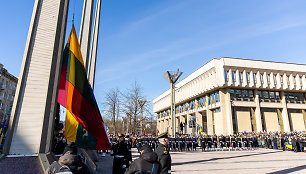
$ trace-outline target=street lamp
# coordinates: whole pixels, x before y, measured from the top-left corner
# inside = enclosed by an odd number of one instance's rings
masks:
[[[167,71],[164,75],[165,78],[170,82],[171,86],[171,122],[172,120],[171,129],[171,133],[169,133],[173,136],[175,136],[176,132],[176,128],[175,111],[175,84],[179,78],[182,74],[184,72],[180,72],[178,68],[177,72],[173,71]],[[168,123],[169,125],[169,122]]]

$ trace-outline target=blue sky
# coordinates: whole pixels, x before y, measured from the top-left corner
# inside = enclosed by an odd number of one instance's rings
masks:
[[[102,0],[102,11],[98,53],[95,90],[96,97],[99,103],[103,101],[105,92],[112,88],[118,88],[124,91],[136,81],[142,86],[144,94],[150,101],[169,88],[169,84],[163,75],[166,70],[176,70],[178,66],[183,73],[182,79],[213,58],[226,57],[232,57],[298,63],[306,64],[306,0],[256,0],[219,0],[215,1],[199,0]],[[20,69],[34,1],[2,1],[0,8],[0,20],[1,24],[0,31],[0,63],[4,64],[5,68],[15,76],[19,76]],[[70,5],[67,29],[68,33],[71,28],[73,10],[75,14],[75,23],[78,33],[83,1],[81,0],[71,0]]]

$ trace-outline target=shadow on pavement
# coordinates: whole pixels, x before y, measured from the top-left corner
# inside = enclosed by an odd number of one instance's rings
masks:
[[[172,166],[179,165],[187,164],[198,163],[212,161],[220,160],[224,159],[228,159],[237,158],[250,156],[261,155],[274,153],[278,153],[278,151],[273,151],[275,152],[270,152],[260,153],[252,154],[244,155],[234,156],[219,158],[213,158],[205,160],[190,161],[188,162],[172,163]]]
[[[278,171],[269,173],[267,174],[279,174],[290,173],[305,169],[306,169],[306,165],[301,165],[303,166],[299,166],[291,168]]]

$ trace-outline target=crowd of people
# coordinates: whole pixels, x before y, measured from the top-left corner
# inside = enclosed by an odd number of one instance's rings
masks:
[[[268,133],[264,132],[258,133],[253,132],[249,133],[244,132],[233,135],[209,135],[203,134],[200,136],[193,136],[181,134],[174,137],[168,137],[166,133],[160,135],[156,137],[150,135],[139,137],[126,135],[111,136],[112,145],[112,149],[110,152],[113,157],[113,174],[159,173],[164,174],[171,173],[171,160],[170,151],[177,151],[181,152],[186,151],[200,151],[204,152],[208,151],[239,150],[252,150],[260,148],[274,149],[298,152],[304,152],[304,147],[306,150],[306,131],[302,132],[291,132],[289,133],[273,132]],[[52,171],[61,170],[63,166],[72,166],[72,170],[81,171],[84,173],[89,172],[88,168],[82,163],[82,159],[77,155],[74,143],[68,145],[63,136],[63,132],[58,132],[58,133],[54,141],[53,150],[55,154],[64,154],[58,161],[53,163],[48,170],[48,173],[52,173]],[[132,160],[132,148],[136,148],[140,154],[139,158],[133,161]],[[70,163],[64,163],[70,160]]]
[[[267,132],[257,133],[253,132],[249,133],[243,132],[236,135],[208,135],[204,134],[200,136],[179,135],[175,138],[169,138],[169,151],[197,151],[198,148],[202,151],[230,150],[253,150],[259,148],[264,148],[285,150],[297,152],[304,152],[304,147],[306,147],[306,132],[293,132],[289,133],[273,132],[265,133]],[[132,145],[132,147],[136,147],[138,149],[144,144],[149,145],[153,150],[157,147],[158,143],[157,139],[153,137],[143,137],[139,138],[136,138],[129,140]]]

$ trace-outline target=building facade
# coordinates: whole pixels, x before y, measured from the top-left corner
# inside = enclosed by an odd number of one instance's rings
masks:
[[[270,132],[279,131],[283,132],[296,131],[305,131],[306,115],[306,106],[305,102],[306,88],[306,65],[299,64],[265,61],[223,57],[218,59],[213,59],[198,69],[176,84],[175,97],[176,107],[175,112],[176,132],[179,133],[196,135],[200,133],[223,135],[231,135],[240,132]],[[157,115],[157,129],[159,133],[169,131],[171,127],[171,115],[170,111],[171,93],[169,89],[153,100],[153,110]]]
[[[8,120],[8,118],[10,115],[12,107],[15,94],[16,87],[18,79],[7,71],[4,67],[3,64],[0,64],[0,123],[2,123],[5,119]]]

